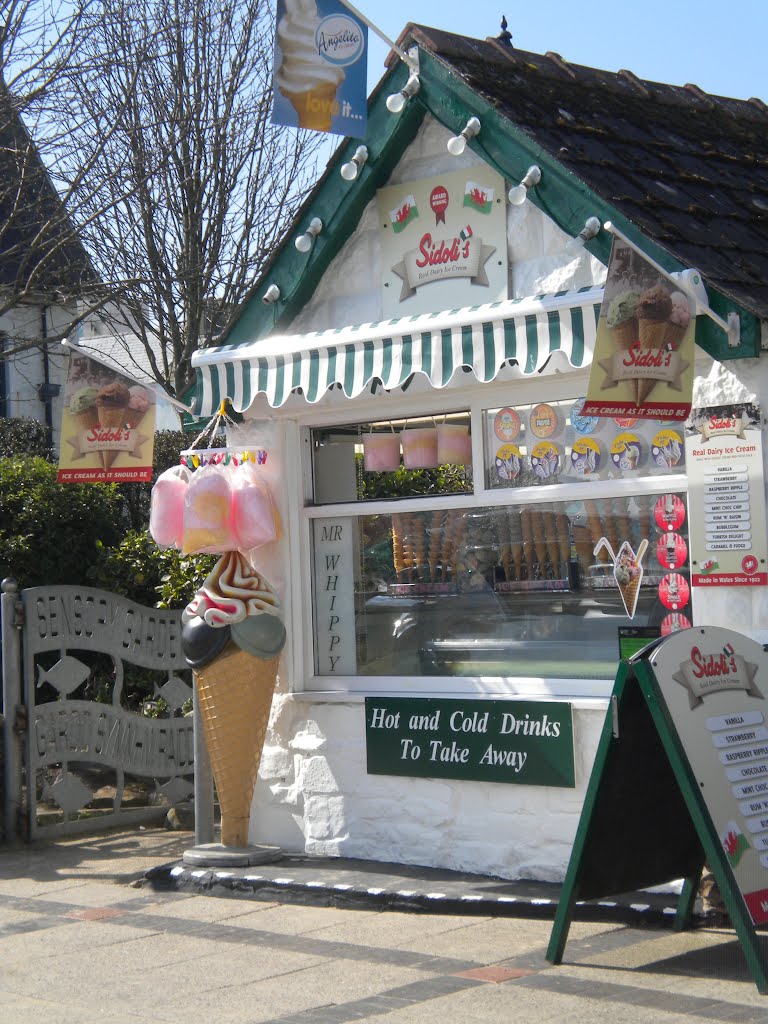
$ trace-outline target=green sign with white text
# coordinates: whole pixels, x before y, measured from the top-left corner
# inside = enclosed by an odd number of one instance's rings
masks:
[[[369,774],[399,775],[573,788],[575,784],[573,746],[572,709],[570,703],[417,698],[367,697],[366,702],[367,769]]]

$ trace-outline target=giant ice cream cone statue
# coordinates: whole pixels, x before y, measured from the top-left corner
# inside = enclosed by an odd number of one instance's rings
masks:
[[[343,68],[330,63],[319,54],[316,35],[320,22],[315,0],[285,0],[285,14],[280,20],[277,30],[278,43],[282,58],[275,77],[279,92],[294,106],[300,128],[324,131],[330,131],[332,117],[338,112],[337,89],[346,76]]]
[[[285,629],[278,615],[278,600],[270,585],[249,563],[241,553],[233,551],[223,554],[184,613],[182,639],[185,657],[194,671],[200,713],[222,815],[222,845],[230,847],[243,847],[247,845],[251,803],[268,722],[281,651],[285,642]]]

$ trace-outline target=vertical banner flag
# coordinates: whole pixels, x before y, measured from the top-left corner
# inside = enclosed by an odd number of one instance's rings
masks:
[[[275,46],[272,121],[277,124],[360,138],[365,138],[367,109],[367,26],[356,18],[339,0],[277,0],[277,26]]]
[[[624,416],[652,419],[685,420],[690,412],[692,400],[694,352],[695,315],[692,299],[620,238],[614,238],[607,274],[586,401],[582,411],[584,415],[609,417]]]
[[[151,480],[155,424],[155,396],[150,389],[80,353],[72,353],[70,357],[62,420],[59,469],[57,479],[59,483],[133,482]]]

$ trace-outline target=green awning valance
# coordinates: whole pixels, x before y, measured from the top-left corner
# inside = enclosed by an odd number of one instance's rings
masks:
[[[302,335],[272,336],[250,344],[199,350],[192,359],[197,372],[196,413],[211,416],[225,396],[240,413],[262,392],[274,409],[283,405],[292,393],[300,393],[308,403],[317,403],[332,386],[339,385],[348,398],[355,398],[375,381],[388,391],[402,386],[416,373],[424,373],[435,388],[445,387],[459,367],[469,368],[480,382],[491,382],[506,363],[514,362],[525,375],[541,370],[554,351],[562,351],[574,368],[590,365],[603,291],[601,287],[496,303]]]

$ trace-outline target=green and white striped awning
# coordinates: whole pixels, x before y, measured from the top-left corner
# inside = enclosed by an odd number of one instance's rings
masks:
[[[434,388],[444,388],[459,368],[470,368],[479,382],[491,382],[505,364],[515,363],[524,375],[540,371],[555,351],[562,351],[573,368],[587,366],[591,360],[603,291],[600,287],[504,302],[300,335],[268,337],[250,344],[199,350],[191,360],[197,371],[196,414],[212,416],[224,398],[229,398],[235,410],[242,413],[261,392],[273,408],[280,408],[294,392],[302,395],[305,401],[316,404],[333,386],[340,386],[347,398],[354,398],[376,381],[387,391],[401,387],[416,373],[425,373]]]

